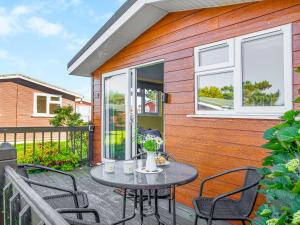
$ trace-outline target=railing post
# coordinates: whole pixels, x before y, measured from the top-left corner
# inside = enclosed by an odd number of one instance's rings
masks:
[[[3,225],[4,223],[3,208],[3,189],[5,185],[5,172],[4,168],[8,165],[16,169],[17,167],[17,154],[16,150],[13,146],[8,143],[2,143],[0,146],[0,225]]]
[[[93,145],[94,131],[94,127],[92,123],[90,122],[88,126],[88,162],[89,166],[91,166],[93,162]]]

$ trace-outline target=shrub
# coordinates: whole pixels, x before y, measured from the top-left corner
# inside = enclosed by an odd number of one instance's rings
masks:
[[[79,166],[79,156],[76,152],[72,152],[69,148],[65,147],[61,147],[61,149],[59,152],[57,143],[54,143],[46,142],[43,147],[41,144],[37,144],[34,155],[32,148],[27,150],[25,155],[21,153],[18,153],[18,163],[29,163],[41,165],[61,170],[65,171],[69,171],[74,169],[74,168]]]
[[[263,187],[262,192],[266,198],[266,203],[260,207],[257,213],[257,217],[254,224],[281,225],[285,224],[294,225],[300,224],[300,173],[299,169],[300,161],[300,121],[295,119],[300,113],[300,111],[292,110],[285,113],[282,118],[284,121],[276,126],[265,131],[264,137],[268,142],[261,147],[269,150],[269,156],[265,157],[263,165],[265,166],[261,171],[265,176],[264,180],[261,183]]]

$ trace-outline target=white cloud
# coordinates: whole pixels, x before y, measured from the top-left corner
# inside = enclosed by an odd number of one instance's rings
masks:
[[[11,14],[15,16],[19,16],[28,14],[32,12],[32,8],[26,7],[28,6],[18,5],[20,6],[16,6],[12,11]]]
[[[7,36],[20,31],[22,28],[21,23],[22,25],[22,16],[23,16],[32,12],[33,10],[34,9],[21,5],[14,7],[10,12],[7,12],[5,9],[0,7],[0,37],[2,37]]]
[[[40,34],[43,36],[51,36],[60,34],[63,30],[63,26],[62,26],[59,24],[52,23],[40,17],[36,17],[34,16],[27,20],[27,25],[31,30]]]

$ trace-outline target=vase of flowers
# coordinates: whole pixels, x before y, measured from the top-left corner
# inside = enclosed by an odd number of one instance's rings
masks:
[[[148,171],[152,172],[157,170],[157,167],[155,159],[156,153],[160,148],[163,142],[162,138],[147,134],[149,135],[147,135],[140,137],[140,143],[142,146],[143,151],[146,151],[147,153],[146,168],[144,168]]]

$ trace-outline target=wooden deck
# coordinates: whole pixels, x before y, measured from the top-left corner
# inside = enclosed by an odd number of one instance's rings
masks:
[[[90,204],[90,208],[96,209],[100,214],[102,224],[107,224],[111,222],[115,221],[119,219],[122,211],[122,196],[115,193],[113,188],[110,188],[99,184],[93,181],[90,176],[89,173],[90,168],[84,167],[71,172],[76,178],[79,190],[84,191],[88,194]],[[63,179],[61,175],[50,173],[40,173],[36,174],[31,174],[29,178],[50,184],[58,184],[62,187],[71,187],[71,183],[70,180]],[[178,203],[177,206],[177,225],[194,225],[194,213],[193,209],[189,208]],[[160,200],[160,207],[159,211],[163,218],[166,222],[170,221],[170,216],[167,211],[167,202],[163,200]],[[154,217],[147,217],[145,220],[145,225],[149,225],[158,224]],[[139,219],[138,214],[136,218],[130,221],[126,222],[126,225],[139,225]],[[42,195],[49,195],[49,190],[38,188],[35,189]],[[132,211],[133,205],[132,201],[128,200],[127,211],[129,215]],[[229,224],[224,222],[219,222],[215,224],[222,225]],[[203,220],[199,225],[206,224]]]

